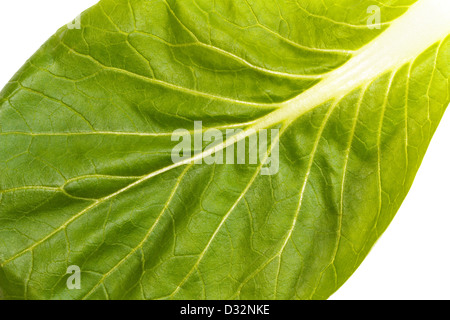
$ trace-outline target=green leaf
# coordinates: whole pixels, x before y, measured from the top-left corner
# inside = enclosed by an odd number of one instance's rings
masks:
[[[81,29],[63,27],[43,46],[10,81],[0,94],[0,293],[7,299],[322,299],[329,297],[349,278],[390,223],[409,190],[430,141],[450,99],[450,2],[446,0],[322,0],[215,0],[103,0],[81,15]],[[264,129],[280,129],[258,164],[196,164],[214,153],[234,148],[235,143],[250,140],[253,132]],[[202,121],[203,129],[243,129],[235,135],[180,162],[172,163],[173,131],[182,128],[190,132],[183,137],[197,136],[196,121]],[[69,266],[80,267],[81,289],[68,290]],[[270,176],[261,174],[268,166],[278,144],[279,170]],[[380,7],[381,23],[368,28],[371,4]]]

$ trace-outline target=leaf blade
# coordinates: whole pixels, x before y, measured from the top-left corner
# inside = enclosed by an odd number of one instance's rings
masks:
[[[423,43],[409,50],[391,52],[392,61],[369,58],[404,32],[413,8],[393,22],[379,38],[366,35],[367,45],[349,60],[347,55],[353,48],[320,48],[329,56],[328,67],[334,63],[334,70],[324,76],[313,68],[304,76],[291,76],[300,69],[283,70],[261,63],[262,55],[254,54],[244,58],[226,44],[210,44],[192,20],[194,6],[164,1],[150,5],[145,1],[118,1],[130,15],[116,17],[115,1],[102,1],[86,13],[84,20],[98,24],[83,33],[62,30],[43,47],[1,93],[3,116],[0,137],[5,151],[3,161],[15,163],[11,168],[3,165],[1,185],[1,231],[7,241],[18,245],[0,250],[0,284],[7,297],[24,298],[251,298],[326,298],[348,278],[393,217],[411,184],[431,137],[448,102],[448,59],[450,48],[447,28],[421,36]],[[275,178],[258,175],[259,166],[208,166],[190,167],[189,160],[176,164],[170,162],[170,131],[182,127],[191,128],[193,120],[203,120],[207,127],[240,128],[244,130],[237,138],[242,140],[251,135],[251,129],[282,128],[279,139],[282,147],[280,172]],[[138,16],[147,14],[150,7],[172,19],[168,25],[181,33],[176,39],[157,29],[174,48],[191,48],[186,54],[195,72],[166,56],[177,72],[158,73],[151,69],[162,66],[145,57],[162,49],[153,49],[151,41],[142,38],[131,46],[128,32],[145,21]],[[223,87],[211,86],[210,62],[186,43],[193,40],[235,62],[217,63],[230,70],[215,70]],[[67,264],[82,264],[84,286],[81,292],[68,292],[63,281]],[[85,198],[74,191],[84,187],[64,188],[74,182],[96,181],[91,188],[103,196],[96,199]],[[337,22],[336,17],[323,18],[299,9],[313,18],[368,34],[354,22]],[[105,186],[111,179],[97,180],[98,176],[135,179],[124,187]],[[196,157],[201,158],[234,144],[235,140],[229,139],[214,150],[207,150]],[[234,90],[229,73],[245,75],[235,78],[243,92]],[[256,74],[261,87],[243,85]],[[260,11],[237,6],[255,19]],[[31,177],[17,174],[28,162],[35,165],[25,170]],[[138,42],[154,50],[142,54]],[[257,29],[272,33],[269,28],[259,21]],[[133,52],[132,59],[123,61],[124,53]],[[394,155],[405,152],[401,165]],[[399,40],[396,49],[410,43]],[[266,63],[277,60],[268,53]],[[240,63],[243,71],[235,71],[235,63]],[[39,116],[32,107],[34,102],[39,106]],[[274,37],[295,46],[290,39]],[[69,156],[77,160],[75,164],[66,162]],[[296,48],[309,59],[304,48]],[[396,170],[389,169],[388,163],[397,165]],[[357,73],[366,66],[369,73]],[[97,37],[108,44],[93,42]],[[241,12],[234,20],[247,16]],[[434,3],[421,0],[418,5]],[[83,176],[93,180],[77,179]],[[63,42],[70,41],[74,48]]]

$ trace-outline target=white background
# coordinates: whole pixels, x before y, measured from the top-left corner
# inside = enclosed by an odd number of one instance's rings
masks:
[[[448,185],[450,181],[450,110],[448,110],[434,138],[410,193],[393,222],[361,266],[345,285],[334,295],[331,299],[450,299],[450,189]],[[0,90],[23,64],[58,28],[74,19],[79,13],[97,2],[96,0],[15,0],[13,1],[0,1]]]

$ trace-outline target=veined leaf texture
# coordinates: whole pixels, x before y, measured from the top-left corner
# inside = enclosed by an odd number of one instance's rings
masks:
[[[79,17],[79,26],[64,26],[40,48],[0,93],[0,293],[4,299],[326,299],[352,275],[392,220],[408,192],[438,124],[450,100],[450,2],[446,0],[322,0],[102,0]],[[256,163],[208,164],[205,159],[245,142],[261,131],[269,130],[268,145]],[[192,139],[213,129],[226,137],[212,147],[201,141],[201,150],[178,162],[173,162],[174,132],[183,128]],[[78,291],[67,289],[67,269],[77,265],[83,282]],[[380,23],[368,26],[370,6],[379,8]],[[276,150],[278,162],[275,174],[263,174]]]

